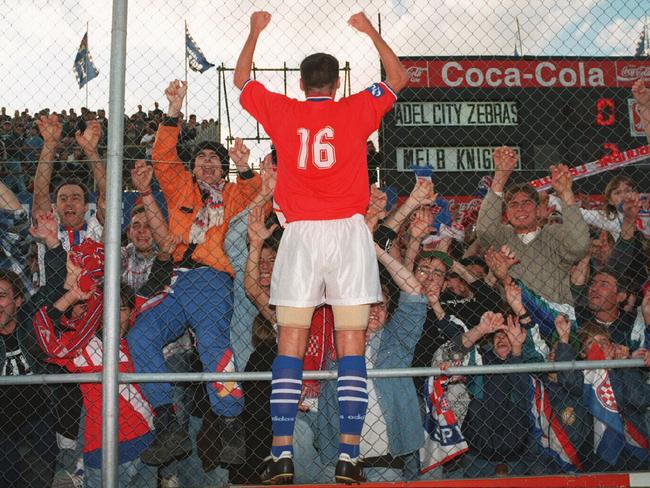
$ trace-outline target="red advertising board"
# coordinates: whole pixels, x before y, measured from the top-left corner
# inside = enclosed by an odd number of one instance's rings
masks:
[[[568,88],[631,87],[635,80],[643,78],[650,83],[650,60],[632,59],[575,59],[553,58],[527,59],[471,59],[458,58],[434,60],[401,59],[409,74],[409,88]]]

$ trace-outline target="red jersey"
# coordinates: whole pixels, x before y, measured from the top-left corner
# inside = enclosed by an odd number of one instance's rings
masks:
[[[96,321],[88,319],[78,322],[60,319],[65,329],[59,331],[58,319],[53,320],[48,313],[48,307],[42,307],[35,316],[33,324],[40,344],[44,351],[49,357],[49,361],[65,367],[72,373],[102,372],[103,366],[103,342],[94,333],[100,324],[103,297],[99,295],[88,301],[88,309],[84,317],[97,317]],[[148,434],[154,430],[153,421],[154,411],[144,396],[139,385],[135,384],[119,385],[119,405],[118,428],[119,442],[124,443]],[[88,453],[101,448],[102,406],[102,383],[80,384],[86,414],[83,453]],[[121,338],[119,350],[119,370],[123,373],[134,373],[134,368],[126,340]],[[78,325],[75,329],[69,327],[73,324]]]
[[[365,215],[369,200],[369,185],[367,171],[367,139],[379,127],[380,121],[396,100],[396,95],[386,83],[376,83],[365,90],[336,102],[328,97],[315,97],[300,101],[267,90],[259,81],[248,81],[243,88],[240,98],[241,105],[262,125],[274,144],[279,161],[274,199],[282,210],[288,222],[303,220],[327,220],[347,218],[355,214]]]

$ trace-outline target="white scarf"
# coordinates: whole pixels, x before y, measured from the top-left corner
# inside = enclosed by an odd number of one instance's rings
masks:
[[[221,180],[218,184],[210,185],[200,181],[197,182],[203,195],[208,195],[202,198],[203,204],[195,218],[190,231],[189,242],[193,244],[202,244],[205,240],[205,235],[210,228],[221,225],[224,221],[223,190],[225,186],[225,180]]]

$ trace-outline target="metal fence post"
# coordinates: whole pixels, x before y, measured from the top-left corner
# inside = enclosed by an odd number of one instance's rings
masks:
[[[122,185],[122,168],[124,121],[125,67],[126,57],[127,0],[113,0],[111,46],[109,98],[109,119],[108,132],[106,217],[105,228],[105,242],[106,262],[104,300],[103,359],[103,370],[102,471],[103,487],[114,488],[118,486],[118,418],[119,414],[118,399],[119,330],[121,217]]]

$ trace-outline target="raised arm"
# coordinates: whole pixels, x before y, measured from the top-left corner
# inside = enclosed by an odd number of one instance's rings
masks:
[[[512,278],[508,277],[503,283],[505,296],[507,302],[513,312],[519,319],[522,326],[527,327],[531,327],[534,325],[523,302],[521,289]]]
[[[577,286],[581,287],[586,285],[589,280],[590,276],[590,263],[591,255],[587,254],[571,268],[570,278],[570,282],[572,286]]]
[[[387,195],[372,184],[370,190],[370,198],[368,208],[365,217],[365,221],[371,233],[374,233],[378,223],[381,220],[386,217],[386,211]]]
[[[32,215],[39,213],[47,213],[52,210],[50,198],[50,184],[52,176],[54,158],[57,146],[61,138],[62,128],[61,124],[57,116],[53,114],[49,116],[41,116],[37,123],[42,138],[44,142],[37,167],[34,182],[34,190],[32,210]]]
[[[175,80],[170,82],[165,91],[165,95],[168,100],[168,107],[167,116],[171,118],[175,118],[179,116],[187,90],[187,81]]]
[[[502,193],[504,190],[509,179],[517,164],[518,158],[516,151],[512,148],[506,146],[502,146],[495,149],[493,153],[493,158],[495,166],[495,174],[491,186],[491,190],[496,193]]]
[[[252,171],[248,163],[250,151],[241,138],[236,138],[234,144],[229,150],[229,154],[230,158],[235,165],[238,173],[237,180],[235,185],[227,185],[224,192],[224,200],[233,213],[230,215],[236,215],[242,211],[253,202],[260,191],[262,187],[262,177],[256,172]]]
[[[244,86],[245,82],[250,78],[253,59],[256,46],[260,33],[264,30],[271,20],[271,14],[264,11],[258,11],[251,14],[250,25],[250,31],[238,59],[233,76],[235,86],[241,90]]]
[[[630,193],[624,197],[623,208],[624,217],[621,227],[621,240],[629,241],[633,238],[636,231],[636,222],[642,206],[642,202],[638,193]]]
[[[248,260],[249,248],[247,234],[250,208],[260,207],[266,209],[270,206],[270,202],[273,196],[275,186],[276,174],[272,166],[272,159],[269,153],[261,163],[259,172],[262,180],[262,187],[248,207],[230,219],[228,230],[224,243],[224,245],[232,266],[236,273],[235,282],[235,288],[237,292],[241,291],[245,293],[244,283],[246,264]]]
[[[404,266],[409,272],[413,271],[415,262],[420,249],[422,240],[427,233],[431,231],[431,226],[433,218],[433,214],[430,206],[425,206],[418,209],[413,216],[409,226],[410,239],[406,251],[403,262]]]
[[[505,325],[503,316],[499,313],[488,312],[483,314],[478,325],[467,331],[462,337],[462,344],[464,348],[469,349],[473,347],[477,343],[486,335],[494,333],[498,331],[508,331],[508,327]]]
[[[273,168],[272,157],[269,153],[263,160],[260,165],[260,174],[262,182],[261,189],[250,204],[250,208],[259,207],[264,208],[273,198],[273,196],[277,179],[277,173],[275,168]]]
[[[95,332],[101,325],[101,318],[103,310],[103,301],[101,295],[96,295],[94,291],[88,292],[83,292],[76,286],[68,291],[52,305],[42,307],[35,316],[33,323],[39,343],[43,351],[49,358],[58,359],[69,359],[77,356],[92,338]],[[65,312],[77,303],[83,301],[87,303],[87,308],[83,316],[78,322],[78,328],[74,329],[63,327],[59,322]]]
[[[169,235],[169,228],[160,208],[157,203],[153,195],[151,187],[151,182],[153,174],[153,167],[149,165],[143,160],[137,160],[131,174],[131,179],[135,189],[139,192],[145,212],[146,217],[154,239],[159,248]]]
[[[156,295],[161,292],[168,286],[170,286],[173,275],[174,265],[173,267],[172,255],[180,239],[177,237],[169,234],[165,240],[160,243],[158,253],[152,264],[148,279],[143,286],[138,289],[137,296],[141,299],[145,300]]]
[[[491,187],[481,204],[476,224],[476,233],[481,245],[486,248],[493,245],[499,246],[503,244],[503,234],[506,226],[502,223],[502,196],[509,178],[517,165],[518,157],[514,149],[504,146],[494,149],[493,157],[495,168],[495,172]]]
[[[638,193],[630,193],[624,197],[624,215],[620,237],[616,242],[607,261],[607,265],[615,268],[620,273],[628,276],[632,282],[632,288],[639,287],[647,280],[647,272],[644,264],[646,257],[644,246],[645,239],[642,233],[637,231],[636,224],[642,205]]]
[[[638,104],[642,122],[649,144],[650,142],[650,88],[646,87],[643,78],[641,78],[635,82],[632,88],[632,92]]]
[[[170,82],[165,91],[165,95],[169,103],[167,115],[163,120],[158,129],[152,150],[152,162],[156,176],[168,204],[174,205],[179,195],[178,189],[192,186],[192,175],[179,158],[177,150],[179,131],[177,118],[180,112],[187,90],[187,82],[176,80]]]
[[[271,236],[277,225],[273,225],[271,228],[267,228],[264,222],[264,210],[262,206],[251,206],[249,213],[249,224],[248,233],[250,245],[244,280],[244,286],[247,294],[265,318],[274,323],[276,322],[275,313],[269,304],[269,292],[259,284],[259,271],[261,253],[264,241]]]
[[[570,343],[571,324],[564,315],[559,315],[555,320],[555,329],[558,335],[558,343],[555,356],[555,361],[572,361],[576,359],[577,350],[576,352]],[[583,377],[581,370],[571,370],[567,371],[562,371],[558,372],[558,379],[560,384],[571,394],[578,396],[582,395]]]
[[[360,32],[365,34],[370,38],[378,52],[381,61],[386,72],[386,83],[390,86],[392,90],[398,93],[408,84],[408,76],[406,70],[396,55],[377,31],[363,12],[359,12],[350,17],[348,24]]]
[[[106,167],[98,152],[98,145],[102,135],[102,128],[99,120],[91,120],[86,123],[86,128],[83,133],[76,130],[75,137],[77,143],[83,151],[87,159],[87,163],[92,171],[98,193],[105,193],[106,189]]]
[[[4,210],[15,211],[20,210],[22,207],[18,199],[14,193],[0,180],[0,209]]]
[[[403,291],[412,295],[419,295],[423,294],[422,286],[410,270],[409,270],[401,263],[378,245],[375,245],[378,260],[384,265],[398,287]]]
[[[560,164],[561,165],[551,166],[551,175],[552,185],[563,204],[563,223],[558,226],[549,227],[556,232],[562,249],[562,257],[565,262],[573,263],[583,258],[589,251],[591,244],[588,226],[583,217],[572,190],[572,176],[569,169],[566,165]]]
[[[401,225],[412,212],[422,205],[429,205],[436,200],[437,196],[434,192],[433,187],[433,182],[429,179],[418,179],[415,184],[413,189],[407,200],[394,212],[386,218],[383,225],[395,232],[399,231]]]

